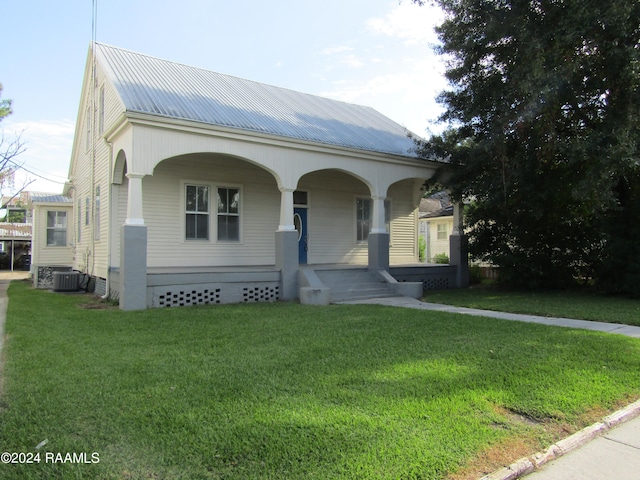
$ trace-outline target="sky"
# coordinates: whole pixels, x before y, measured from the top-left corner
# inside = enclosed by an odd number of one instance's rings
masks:
[[[93,3],[97,4],[95,27],[96,41],[176,62],[315,95],[372,107],[421,137],[440,130],[435,121],[442,109],[434,99],[446,86],[443,61],[433,52],[438,40],[432,27],[442,21],[442,14],[434,7],[420,7],[407,0],[244,0],[240,1],[212,0],[0,0],[3,30],[0,46],[0,82],[3,87],[1,98],[12,100],[13,113],[0,123],[5,143],[19,136],[27,149],[15,159],[23,166],[16,178],[14,190],[30,180],[27,190],[60,194],[67,177],[86,60],[94,29]]]

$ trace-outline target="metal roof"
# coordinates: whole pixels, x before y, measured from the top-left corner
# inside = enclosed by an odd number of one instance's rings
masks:
[[[0,222],[0,239],[30,239],[32,235],[32,224],[14,223]]]
[[[413,141],[408,138],[406,129],[373,109],[239,78],[172,62],[98,43],[95,47],[97,59],[115,86],[128,112],[136,112],[185,120],[308,141],[370,151],[415,157]]]
[[[38,202],[43,203],[70,203],[73,201],[70,197],[62,196],[64,195],[55,194],[41,193],[31,192],[30,197],[32,203]]]

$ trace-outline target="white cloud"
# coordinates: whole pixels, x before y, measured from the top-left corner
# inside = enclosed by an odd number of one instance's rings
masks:
[[[26,181],[35,180],[28,186],[27,190],[58,193],[62,191],[64,182],[67,177],[75,128],[75,122],[64,120],[50,120],[19,122],[12,122],[8,120],[2,124],[4,135],[9,138],[19,135],[25,147],[25,151],[14,159],[17,163],[23,165],[23,169],[16,174],[15,186],[20,188]]]
[[[402,3],[395,8],[383,18],[372,18],[367,21],[368,26],[375,34],[381,34],[402,39],[406,45],[419,44],[432,44],[437,42],[437,37],[433,29],[435,25],[441,23],[444,17],[442,11],[436,7],[427,5],[420,7],[411,3]]]
[[[319,52],[323,55],[333,55],[346,52],[352,51],[353,49],[354,48],[342,45],[340,46],[333,46],[325,48]]]

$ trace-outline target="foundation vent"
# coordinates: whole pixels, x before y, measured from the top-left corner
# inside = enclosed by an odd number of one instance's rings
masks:
[[[279,300],[279,286],[265,286],[263,287],[253,287],[249,288],[247,287],[243,288],[243,303],[266,302],[271,302]]]
[[[221,303],[220,298],[220,288],[216,289],[191,290],[169,291],[158,296],[158,307],[168,307],[185,306],[211,304],[217,304]]]

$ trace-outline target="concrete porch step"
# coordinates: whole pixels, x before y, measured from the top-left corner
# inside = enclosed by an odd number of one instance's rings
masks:
[[[316,270],[315,273],[325,286],[331,289],[331,302],[336,302],[383,297],[395,297],[397,295],[386,281],[365,269],[350,269],[346,270]]]

